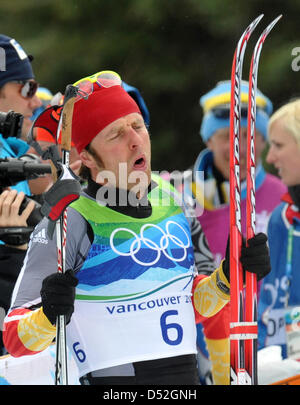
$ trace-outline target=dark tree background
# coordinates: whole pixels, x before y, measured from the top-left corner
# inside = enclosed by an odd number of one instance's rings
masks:
[[[258,87],[272,99],[275,109],[289,99],[298,95],[300,72],[292,68],[296,56],[291,53],[294,48],[300,47],[299,28],[300,2],[296,0],[250,0],[246,1],[226,0],[0,0],[0,32],[13,37],[20,42],[26,51],[34,55],[33,64],[37,80],[53,92],[64,91],[66,85],[101,70],[116,70],[126,82],[139,88],[148,106],[151,117],[150,129],[152,138],[153,154],[152,161],[154,170],[164,170],[185,169],[191,165],[203,147],[199,133],[202,112],[199,105],[199,98],[219,81],[230,78],[232,58],[239,37],[249,23],[262,12],[264,17],[253,34],[246,49],[243,79],[247,79],[252,49],[262,30],[279,14],[284,14],[265,42],[260,61]]]

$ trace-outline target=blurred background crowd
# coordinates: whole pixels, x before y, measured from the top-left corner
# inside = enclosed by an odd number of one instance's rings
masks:
[[[153,170],[184,170],[196,159],[202,142],[199,134],[202,112],[198,99],[220,81],[230,78],[232,59],[238,39],[248,24],[262,12],[264,16],[251,38],[246,51],[243,78],[247,80],[251,55],[255,43],[263,29],[279,14],[284,15],[266,41],[263,49],[259,68],[258,87],[271,98],[275,110],[291,98],[299,96],[298,83],[300,64],[297,59],[300,54],[300,41],[298,33],[298,18],[300,10],[300,3],[293,0],[252,0],[247,2],[230,0],[90,0],[23,0],[5,1],[0,2],[0,20],[1,32],[20,41],[25,49],[34,56],[33,66],[37,81],[55,93],[59,91],[64,92],[66,85],[104,68],[118,71],[124,80],[138,88],[146,102],[151,116],[150,128],[153,152],[152,164]]]

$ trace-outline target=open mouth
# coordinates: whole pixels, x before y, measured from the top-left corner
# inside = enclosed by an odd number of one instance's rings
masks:
[[[134,166],[133,164],[134,169],[141,169],[145,168],[146,164],[145,158],[143,157],[141,157],[137,159],[134,163]]]

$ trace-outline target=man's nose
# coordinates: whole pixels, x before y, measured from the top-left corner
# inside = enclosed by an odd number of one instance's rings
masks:
[[[42,101],[36,96],[38,95],[34,95],[30,100],[30,107],[33,111],[34,110],[38,108],[42,105]]]
[[[126,130],[128,131],[129,139],[129,145],[130,149],[134,149],[139,146],[141,145],[142,141],[141,137],[131,126]]]

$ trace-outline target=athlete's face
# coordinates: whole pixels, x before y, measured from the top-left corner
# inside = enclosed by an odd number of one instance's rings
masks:
[[[93,162],[87,165],[84,159],[87,155],[86,151],[81,152],[81,160],[83,157],[83,163],[90,168],[93,180],[102,184],[108,182],[119,188],[132,190],[134,186],[136,191],[139,187],[145,190],[149,185],[151,178],[151,149],[149,133],[140,114],[136,113],[132,113],[116,120],[103,129],[91,142],[91,146],[96,153],[99,159],[92,158]],[[113,177],[116,180],[114,185]]]
[[[269,130],[269,134],[270,148],[267,155],[266,160],[268,163],[273,164],[278,171],[278,173],[285,185],[291,186],[300,184],[300,148],[292,134],[286,129],[283,118],[280,118],[273,122]]]
[[[214,159],[214,163],[217,168],[222,174],[225,179],[229,179],[230,167],[230,132],[229,128],[222,128],[215,132],[213,136],[207,141],[207,146],[213,153]],[[241,128],[240,133],[240,153],[239,157],[240,161],[240,177],[242,181],[246,178],[247,164],[247,128]],[[256,160],[259,160],[262,152],[266,144],[262,135],[256,130]]]

